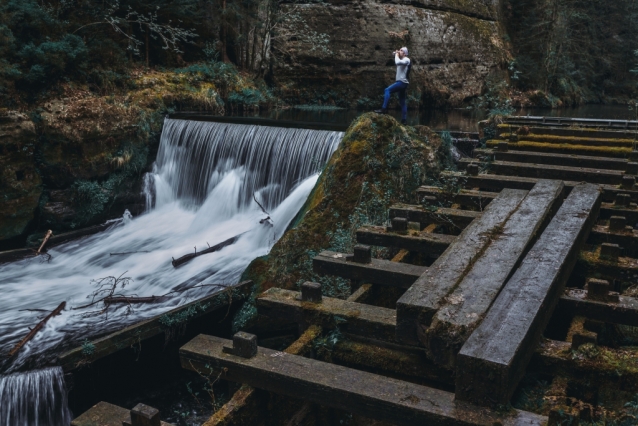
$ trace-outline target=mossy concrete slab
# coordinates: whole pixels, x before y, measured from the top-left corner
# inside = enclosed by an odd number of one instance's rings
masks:
[[[403,288],[407,288],[428,269],[427,267],[388,261],[390,260],[371,259],[371,263],[366,264],[348,261],[345,254],[329,251],[323,251],[313,259],[313,271],[320,274],[337,276],[348,279],[357,280],[366,283]]]
[[[423,344],[425,340],[425,333],[438,309],[442,306],[444,299],[461,281],[469,271],[488,245],[494,233],[503,227],[506,221],[518,207],[527,194],[527,191],[505,189],[488,206],[484,213],[467,227],[454,242],[406,292],[397,303],[397,339],[403,343],[415,345]]]
[[[337,365],[259,347],[257,355],[248,359],[224,353],[222,348],[232,343],[228,340],[211,336],[199,335],[181,348],[180,353],[183,368],[199,371],[221,371],[221,378],[248,384],[257,388],[335,408],[399,425],[427,425],[432,426],[473,425],[543,425],[548,418],[531,413],[515,410],[502,413],[455,401],[452,393]]]
[[[450,235],[421,232],[410,230],[405,234],[396,233],[383,227],[371,226],[364,226],[356,230],[356,238],[358,243],[375,246],[388,247],[393,247],[432,256],[438,256],[442,254],[456,238],[456,236]]]
[[[498,231],[492,234],[489,244],[467,273],[442,303],[429,328],[425,333],[425,344],[429,356],[438,364],[451,369],[455,367],[457,354],[465,342],[479,325],[490,307],[507,281],[511,277],[522,260],[525,252],[529,250],[558,208],[563,187],[562,181],[540,180]]]
[[[279,318],[309,325],[318,325],[328,329],[338,327],[342,331],[361,336],[391,342],[395,342],[396,314],[395,310],[358,303],[335,298],[325,297],[318,303],[300,301],[300,292],[286,290],[274,287],[261,294],[256,300],[257,307],[259,314],[273,318]]]
[[[507,404],[524,373],[534,348],[538,343],[562,292],[566,281],[572,272],[579,252],[595,219],[600,202],[600,193],[595,185],[586,184],[575,187],[569,196],[498,297],[480,325],[472,334],[460,351],[457,360],[457,379],[456,394],[458,399],[469,401],[483,405]]]

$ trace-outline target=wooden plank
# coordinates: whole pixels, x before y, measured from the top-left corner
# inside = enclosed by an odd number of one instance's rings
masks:
[[[618,185],[621,183],[624,172],[613,170],[603,170],[588,168],[573,167],[523,163],[499,161],[494,161],[489,163],[489,169],[493,174],[548,179],[555,179],[571,181],[585,181],[591,183]],[[458,163],[458,168],[463,171],[467,165],[476,160],[468,159],[461,159]]]
[[[470,188],[480,188],[484,190],[498,192],[505,188],[530,190],[539,179],[513,176],[505,176],[489,174],[483,174],[476,176],[469,176],[463,173],[453,172],[441,172],[441,178],[448,180],[456,180],[461,187]],[[625,193],[630,195],[633,202],[638,202],[638,190],[629,190],[610,185],[599,185],[602,192],[603,202],[613,202],[617,193]],[[566,195],[573,187],[582,183],[573,181],[564,181],[566,189]]]
[[[502,227],[506,221],[519,205],[528,193],[524,191],[507,189],[502,191],[494,201],[490,203],[484,213],[467,227],[455,241],[413,285],[404,294],[397,303],[397,338],[400,342],[413,345],[420,345],[424,333],[445,297],[450,293],[463,278],[491,240],[489,235]]]
[[[421,186],[416,191],[420,201],[426,196],[431,197],[435,197],[437,201],[450,204],[458,204],[467,207],[476,208],[481,211],[499,194],[495,192],[487,192],[475,190],[461,189],[454,192],[450,192],[446,191],[442,188],[431,186]]]
[[[200,335],[181,348],[180,353],[183,368],[208,372],[213,369],[221,371],[221,378],[248,384],[257,388],[335,408],[400,425],[426,424],[431,426],[472,425],[480,424],[489,425],[497,424],[508,425],[540,425],[547,421],[546,417],[516,410],[506,413],[491,411],[460,402],[454,402],[454,394],[435,389],[311,359],[259,347],[257,355],[248,359],[225,353],[222,348],[231,344],[229,340],[211,336]]]
[[[606,322],[634,326],[638,326],[638,299],[621,295],[617,303],[586,299],[587,291],[579,289],[569,289],[561,296],[559,304],[560,308],[568,310],[575,315],[582,316],[591,319]]]
[[[409,288],[419,276],[427,270],[427,267],[395,262],[379,259],[371,259],[371,263],[365,264],[346,260],[348,255],[330,251],[323,251],[313,259],[313,272],[324,275],[333,275],[348,279],[358,280],[366,283],[403,288]]]
[[[396,314],[395,310],[357,303],[335,298],[325,297],[318,303],[304,302],[300,300],[300,293],[278,288],[271,288],[257,298],[256,303],[259,314],[274,318],[279,318],[305,324],[312,324],[331,329],[337,326],[344,332],[391,342],[395,342]]]
[[[409,230],[407,234],[400,234],[395,232],[389,231],[384,227],[372,226],[364,226],[356,230],[356,238],[358,243],[375,246],[388,247],[393,247],[436,257],[442,254],[456,238],[456,236],[450,235],[413,231]]]
[[[490,243],[458,284],[442,303],[425,335],[425,345],[429,356],[438,364],[451,369],[455,367],[457,355],[464,343],[479,325],[498,294],[521,261],[525,252],[529,249],[557,209],[564,184],[560,181],[540,180],[499,230],[492,234]]]
[[[603,157],[563,154],[540,152],[534,152],[511,150],[503,151],[488,149],[476,149],[474,153],[478,156],[486,156],[498,161],[531,163],[562,166],[591,168],[600,169],[625,171],[628,161],[627,159]]]
[[[475,219],[482,214],[479,212],[468,211],[446,208],[438,208],[430,209],[417,205],[397,204],[390,207],[389,212],[389,218],[392,219],[396,217],[405,218],[409,221],[421,223],[422,227],[429,224],[437,224],[448,225],[460,230],[464,229]]]
[[[192,314],[185,317],[183,324],[187,324],[191,320],[221,309],[228,309],[229,302],[236,303],[243,301],[251,294],[253,286],[252,281],[244,281],[214,294],[176,308],[165,313],[129,326],[101,338],[91,341],[94,346],[94,352],[90,355],[83,354],[83,347],[79,346],[61,355],[58,359],[58,363],[67,372],[88,364],[123,349],[128,348],[143,341],[166,331],[170,326],[164,325],[166,318],[176,317],[190,310]]]
[[[595,185],[585,184],[575,188],[498,297],[481,324],[468,339],[458,355],[456,397],[460,399],[483,405],[507,404],[524,373],[534,348],[538,343],[576,261],[581,243],[585,240],[596,215],[596,211],[600,203],[600,195]]]

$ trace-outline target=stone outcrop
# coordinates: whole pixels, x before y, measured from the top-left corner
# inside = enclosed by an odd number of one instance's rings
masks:
[[[24,233],[33,219],[35,210],[38,205],[42,191],[42,182],[34,162],[35,147],[37,139],[34,123],[24,114],[13,111],[0,111],[0,168],[1,172],[0,185],[0,240],[11,239]]]
[[[499,75],[507,69],[508,52],[500,36],[499,17],[499,2],[495,0],[470,1],[466,0],[428,0],[383,2],[376,0],[349,1],[333,0],[326,3],[311,3],[298,6],[300,12],[312,31],[329,34],[331,55],[323,58],[309,49],[299,51],[295,61],[277,61],[274,75],[284,98],[313,103],[313,98],[344,105],[368,107],[379,103],[383,88],[394,81],[395,68],[391,52],[405,45],[410,49],[410,57],[413,63],[409,96],[424,107],[459,106],[482,93],[486,79],[492,74]]]

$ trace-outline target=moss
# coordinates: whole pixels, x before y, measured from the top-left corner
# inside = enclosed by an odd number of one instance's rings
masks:
[[[436,152],[440,145],[440,138],[426,127],[413,128],[399,125],[393,117],[369,113],[361,116],[351,124],[339,147],[327,165],[305,204],[293,223],[290,230],[276,243],[268,257],[254,260],[244,273],[244,278],[253,279],[264,290],[274,286],[295,290],[302,282],[310,280],[322,283],[325,295],[346,298],[350,293],[349,282],[342,279],[318,276],[312,272],[312,258],[322,250],[351,251],[355,241],[355,230],[363,224],[382,225],[388,222],[387,212],[390,205],[397,202],[406,202],[412,199],[414,191],[427,180],[428,174],[435,175],[439,169]]]
[[[539,134],[529,134],[524,135],[525,141],[536,142],[548,142],[581,144],[592,144],[618,146],[628,145],[632,146],[636,141],[633,139],[611,138],[591,138],[580,136],[563,136]],[[499,138],[506,140],[513,136],[516,137],[522,137],[515,133],[501,133]]]

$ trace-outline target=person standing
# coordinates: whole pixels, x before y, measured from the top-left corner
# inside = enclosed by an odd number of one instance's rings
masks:
[[[407,47],[403,47],[400,49],[393,52],[395,59],[395,63],[397,67],[395,83],[385,89],[383,107],[379,110],[375,110],[376,113],[387,114],[387,110],[390,98],[392,93],[398,92],[399,101],[402,111],[402,116],[401,123],[406,125],[407,115],[406,90],[409,84],[409,76],[411,68],[411,61],[408,57],[408,51]]]

